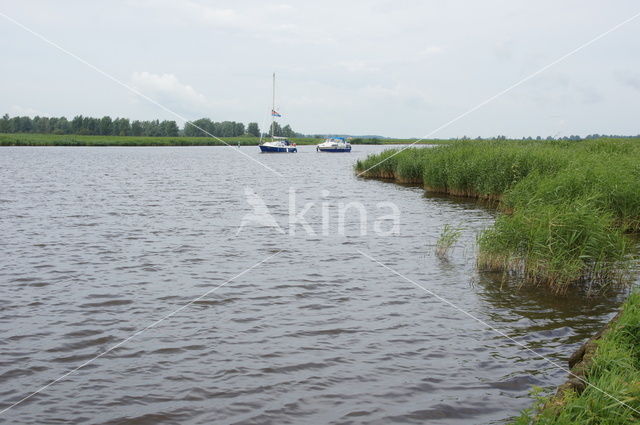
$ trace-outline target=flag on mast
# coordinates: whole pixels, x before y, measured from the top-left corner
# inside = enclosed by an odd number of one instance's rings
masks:
[[[271,115],[274,117],[281,117],[281,114],[272,109],[272,111]]]

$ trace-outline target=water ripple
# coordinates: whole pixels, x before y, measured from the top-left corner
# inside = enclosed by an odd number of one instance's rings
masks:
[[[281,172],[285,181],[252,164],[231,149],[210,147],[160,148],[2,148],[0,163],[3,261],[0,267],[0,409],[136,334],[133,338],[3,415],[0,422],[16,424],[67,423],[116,424],[386,424],[391,423],[496,424],[530,405],[529,390],[533,384],[551,389],[564,379],[564,372],[360,255],[361,249],[527,346],[562,363],[577,345],[601,326],[617,308],[619,298],[614,295],[585,301],[581,296],[551,297],[539,288],[509,286],[498,276],[475,272],[475,233],[491,223],[496,213],[466,200],[423,196],[423,189],[355,178],[352,162],[382,148],[359,146],[349,155],[317,155],[312,147],[301,147],[298,155],[259,156],[255,147],[240,149]],[[361,202],[373,218],[379,201],[394,201],[401,210],[401,235],[389,237],[359,233],[358,215],[348,216],[344,234],[338,234],[336,203]],[[300,227],[292,234],[289,227],[289,188],[295,191],[298,208],[309,202],[331,202],[329,234],[323,233],[319,203],[305,217],[316,232],[308,237]],[[242,216],[251,211],[243,193],[248,186],[261,196],[283,230],[241,225]],[[446,223],[464,226],[462,239],[447,261],[437,259],[430,248]],[[219,289],[143,332],[136,333],[222,283]],[[262,259],[279,252],[273,259],[228,283],[231,278]]]

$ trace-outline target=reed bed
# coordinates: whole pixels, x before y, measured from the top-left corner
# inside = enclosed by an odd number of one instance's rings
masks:
[[[458,142],[431,148],[412,148],[401,151],[389,150],[357,162],[354,168],[365,177],[389,179],[407,183],[421,183],[427,191],[491,200],[503,211],[493,226],[483,232],[478,239],[479,248],[478,267],[485,269],[519,275],[529,282],[548,285],[557,292],[564,292],[572,284],[586,284],[592,286],[626,284],[631,278],[631,262],[634,246],[628,234],[640,232],[640,139],[601,139],[584,141],[482,141]]]

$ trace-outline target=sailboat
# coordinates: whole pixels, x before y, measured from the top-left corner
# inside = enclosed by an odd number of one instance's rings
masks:
[[[297,148],[295,144],[290,142],[286,137],[278,137],[274,136],[275,124],[275,118],[282,116],[275,110],[275,72],[273,75],[273,91],[272,108],[271,112],[272,120],[270,131],[270,135],[271,141],[265,142],[259,145],[262,153],[293,153],[297,152]]]

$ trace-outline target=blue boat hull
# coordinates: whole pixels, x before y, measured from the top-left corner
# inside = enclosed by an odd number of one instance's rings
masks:
[[[261,152],[268,153],[293,153],[297,152],[297,148],[295,147],[278,147],[266,146],[260,145]]]

